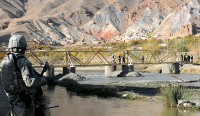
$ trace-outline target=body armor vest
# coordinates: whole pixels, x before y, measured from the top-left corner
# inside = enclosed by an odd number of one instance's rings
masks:
[[[2,82],[4,89],[7,93],[14,93],[22,91],[26,88],[24,88],[25,86],[23,85],[25,85],[22,78],[21,73],[17,70],[19,70],[17,64],[17,60],[23,57],[16,58],[15,55],[13,54],[8,54],[2,61],[1,66],[2,64],[1,69],[1,76]],[[13,58],[14,56],[15,58]]]

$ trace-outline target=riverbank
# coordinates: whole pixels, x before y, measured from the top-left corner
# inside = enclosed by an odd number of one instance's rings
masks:
[[[199,104],[200,102],[200,93],[199,89],[200,87],[200,83],[198,82],[192,81],[190,80],[198,80],[200,79],[199,75],[188,75],[182,74],[178,75],[164,74],[160,74],[144,73],[143,72],[142,77],[123,77],[109,78],[105,77],[101,74],[96,73],[96,75],[91,74],[87,74],[83,75],[87,78],[84,78],[79,75],[77,77],[80,79],[76,79],[76,78],[75,74],[72,74],[70,79],[70,81],[68,76],[62,76],[62,77],[59,84],[62,86],[66,87],[66,89],[80,95],[94,95],[106,97],[115,97],[127,99],[138,100],[160,100],[161,96],[160,93],[160,89],[163,88],[173,86],[183,86],[188,89],[192,90],[194,94],[190,95],[190,100],[194,101],[198,101],[197,104]]]
[[[180,69],[180,74],[200,74],[200,65],[191,64],[183,63],[182,65],[178,65],[180,66],[179,71]],[[149,66],[144,70],[143,71],[143,72],[150,73],[161,73],[162,71],[162,64],[157,64],[159,65],[153,65]]]
[[[176,108],[180,110],[180,112],[188,111],[186,112],[196,111],[200,111],[200,91],[199,87],[191,86],[183,85],[185,84],[175,83],[161,82],[157,83],[155,82],[135,83],[135,85],[127,84],[112,84],[102,85],[80,84],[75,81],[70,79],[70,80],[66,79],[65,81],[60,83],[59,85],[66,88],[66,90],[67,90],[76,94],[76,95],[83,96],[95,96],[107,98],[114,97],[116,98],[129,100],[134,101],[138,101],[152,102],[156,102],[160,104],[170,104],[174,103],[173,108],[178,107]],[[165,105],[167,107],[171,107],[173,106]],[[171,88],[170,92],[168,90]],[[163,89],[164,91],[165,93],[163,93]]]

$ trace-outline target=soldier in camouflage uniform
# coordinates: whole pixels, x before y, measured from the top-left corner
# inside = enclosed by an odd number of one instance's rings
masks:
[[[34,104],[35,99],[34,95],[36,92],[36,88],[46,84],[46,79],[43,77],[38,75],[37,73],[32,66],[31,62],[24,56],[26,50],[27,44],[25,39],[24,36],[17,34],[13,35],[12,35],[9,41],[8,50],[9,48],[10,53],[2,60],[1,73],[1,77],[5,91],[8,97],[9,103],[11,106],[11,116],[35,116],[35,102]]]

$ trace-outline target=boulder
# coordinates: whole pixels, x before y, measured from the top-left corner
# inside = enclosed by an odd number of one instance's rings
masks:
[[[134,72],[124,73],[121,71],[115,71],[111,73],[109,73],[111,74],[106,77],[109,77],[113,78],[116,77],[139,77],[144,76],[138,72]]]
[[[124,77],[126,75],[121,71],[116,71],[112,72],[108,75],[106,76],[111,78],[116,77]]]
[[[79,85],[77,81],[81,81],[86,80],[86,78],[78,74],[72,73],[68,73],[70,74],[63,75],[61,74],[56,76],[57,79],[58,77],[58,80],[56,80],[56,83],[61,86],[68,87],[76,85]]]
[[[86,78],[78,74],[72,73],[68,73],[70,74],[67,74],[61,77],[61,79],[60,77],[58,81],[60,81],[58,82],[62,81],[66,79],[69,79],[77,81],[81,81],[86,80]]]
[[[178,100],[177,108],[178,107],[190,108],[196,106],[196,103],[186,100]]]
[[[130,73],[126,74],[126,77],[142,77],[143,75],[141,73],[137,72],[128,72]]]

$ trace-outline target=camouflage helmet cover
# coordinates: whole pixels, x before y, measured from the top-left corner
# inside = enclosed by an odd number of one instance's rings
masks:
[[[12,48],[26,48],[27,47],[27,43],[24,36],[22,35],[16,34],[18,35],[12,35],[9,41],[8,47],[9,49]]]

